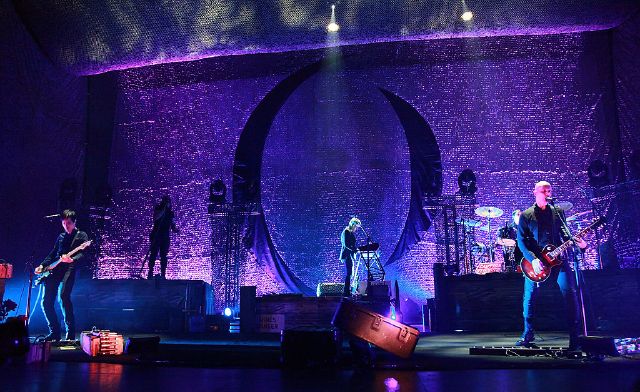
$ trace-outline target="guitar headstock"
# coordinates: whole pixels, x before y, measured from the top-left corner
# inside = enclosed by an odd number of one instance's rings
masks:
[[[605,224],[606,224],[606,217],[604,216],[599,216],[591,222],[590,226],[594,228],[596,228]]]
[[[89,241],[86,241],[77,247],[80,249],[83,250],[90,246],[92,242],[92,240],[87,240]]]

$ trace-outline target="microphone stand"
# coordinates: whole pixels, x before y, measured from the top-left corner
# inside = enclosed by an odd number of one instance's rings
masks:
[[[574,273],[576,282],[576,286],[579,296],[580,307],[581,319],[582,317],[583,332],[584,336],[588,336],[587,328],[586,315],[584,303],[583,286],[581,282],[581,275],[579,265],[580,257],[584,263],[584,253],[573,240],[574,255],[573,253]],[[549,203],[553,208],[554,213],[561,223],[562,229],[569,238],[573,239],[573,236],[569,227],[566,221],[558,211],[553,200],[548,200]],[[578,257],[578,252],[582,256]]]
[[[32,253],[32,256],[28,262],[27,262],[26,266],[28,273],[28,279],[29,283],[28,286],[27,299],[25,315],[25,327],[29,327],[31,312],[31,304],[32,292],[34,272],[34,268],[33,263],[34,256]]]

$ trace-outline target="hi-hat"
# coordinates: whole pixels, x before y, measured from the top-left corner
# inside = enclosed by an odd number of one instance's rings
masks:
[[[573,204],[570,202],[566,201],[563,201],[555,203],[555,206],[561,210],[566,211],[570,210],[573,208]]]
[[[496,207],[491,207],[488,206],[484,207],[479,207],[475,209],[475,214],[482,217],[489,218],[496,218],[502,216],[504,212],[500,209]]]
[[[482,223],[483,222],[472,219],[468,218],[470,219],[457,218],[455,223],[459,223],[465,225],[463,226],[472,227],[476,227],[481,225]]]

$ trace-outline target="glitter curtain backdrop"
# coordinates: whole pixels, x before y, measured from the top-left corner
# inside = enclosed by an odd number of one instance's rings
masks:
[[[85,75],[161,63],[185,61],[219,55],[265,53],[328,47],[325,31],[330,16],[330,5],[335,2],[280,0],[245,1],[238,0],[212,1],[197,0],[152,2],[106,0],[77,0],[70,2],[47,0],[21,0],[12,2],[22,20],[47,57],[59,67],[73,73]],[[525,0],[426,0],[422,1],[388,0],[384,1],[348,1],[336,2],[337,21],[342,27],[340,31],[341,42],[345,45],[430,38],[563,33],[612,29],[639,9],[636,0],[537,0],[533,2]],[[470,23],[465,23],[459,18],[467,6],[479,16]]]
[[[362,59],[359,64],[331,74],[319,74],[302,84],[287,100],[270,129],[262,162],[262,198],[266,221],[277,252],[304,283],[312,287],[320,281],[340,279],[343,267],[336,262],[339,232],[351,214],[360,213],[375,239],[383,244],[383,259],[393,251],[406,219],[410,187],[407,143],[396,115],[377,88],[388,90],[410,103],[431,126],[442,155],[444,194],[453,194],[457,188],[456,177],[463,169],[472,168],[478,178],[478,204],[499,207],[507,212],[495,224],[508,222],[511,210],[531,205],[533,183],[545,178],[554,185],[556,196],[574,203],[574,212],[590,209],[582,190],[587,185],[586,168],[589,161],[609,155],[611,124],[601,120],[615,112],[608,33],[595,33],[527,37],[502,37],[370,45],[343,48],[344,54]],[[207,212],[208,185],[218,177],[230,188],[234,153],[244,125],[258,103],[275,85],[301,68],[325,56],[322,51],[205,60],[127,70],[118,73],[118,98],[110,181],[114,190],[114,205],[97,274],[98,278],[133,277],[147,249],[153,203],[166,193],[172,196],[180,233],[173,238],[168,273],[169,278],[212,280],[221,295],[220,260],[212,261],[211,226]],[[388,278],[399,280],[402,291],[417,301],[433,296],[432,265],[445,257],[430,231],[399,260],[388,268]],[[250,248],[241,269],[240,283],[258,285],[258,294],[287,291],[278,279],[277,271],[267,271]],[[594,267],[595,255],[590,250],[586,268]]]

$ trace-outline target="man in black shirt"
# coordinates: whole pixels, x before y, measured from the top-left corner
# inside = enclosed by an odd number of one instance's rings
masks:
[[[66,340],[75,340],[75,329],[73,307],[71,300],[71,292],[74,286],[76,265],[83,257],[82,250],[70,257],[66,254],[87,241],[88,237],[86,233],[77,229],[76,224],[76,213],[71,210],[64,210],[60,216],[64,232],[59,235],[50,253],[35,270],[36,275],[49,270],[51,274],[43,280],[44,292],[41,305],[49,328],[49,333],[44,339],[48,341],[60,340],[61,330],[54,306],[56,295],[59,295],[59,299],[66,329]],[[53,264],[60,260],[60,264]]]
[[[355,232],[362,222],[359,219],[354,217],[349,221],[348,226],[344,228],[341,234],[341,248],[340,259],[345,265],[346,271],[345,282],[343,292],[343,297],[349,297],[351,294],[351,281],[353,265],[353,258],[357,252]]]
[[[549,204],[548,199],[552,194],[551,185],[545,181],[539,181],[534,188],[535,204],[523,212],[519,220],[517,238],[518,246],[526,259],[531,261],[534,272],[539,275],[543,268],[540,260],[543,247],[550,243],[557,246],[570,239],[570,234],[564,231],[560,220],[562,211]],[[567,312],[567,319],[569,330],[569,349],[573,350],[577,349],[578,343],[577,339],[578,335],[579,306],[577,298],[575,277],[570,266],[565,260],[560,266],[552,269],[552,274],[557,274],[556,280],[565,301]],[[524,329],[521,339],[516,342],[516,346],[530,346],[535,339],[533,326],[534,306],[539,284],[532,281],[525,277],[524,282],[523,307]],[[575,239],[576,244],[583,250],[588,245],[581,239]]]
[[[174,222],[174,214],[171,208],[171,201],[168,195],[162,197],[160,203],[154,207],[154,218],[153,227],[150,236],[150,242],[148,279],[153,278],[155,262],[159,252],[160,255],[161,278],[165,278],[168,261],[167,257],[170,243],[170,231],[179,232]]]

